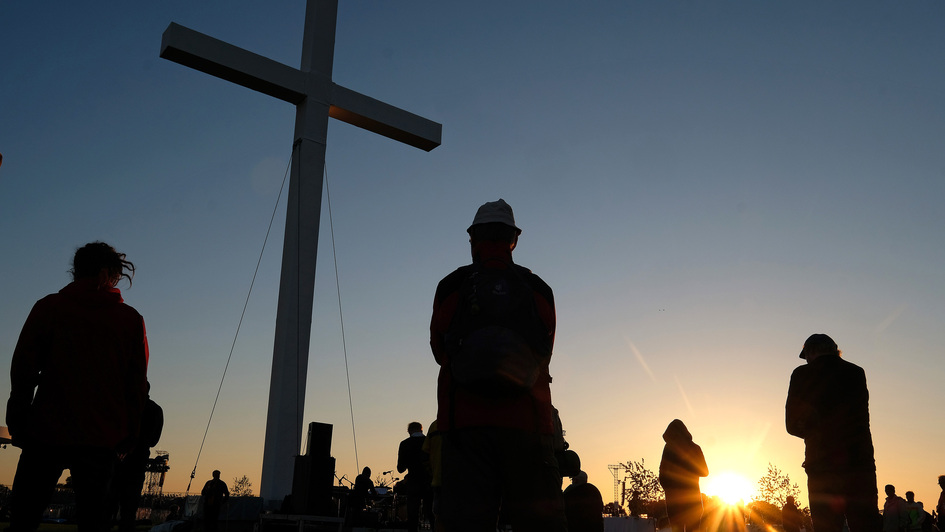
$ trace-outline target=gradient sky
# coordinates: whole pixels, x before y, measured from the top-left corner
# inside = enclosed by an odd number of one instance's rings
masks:
[[[812,2],[734,1],[445,2],[340,0],[333,81],[443,124],[443,146],[427,153],[333,120],[326,153],[335,245],[324,204],[305,419],[333,424],[338,474],[351,479],[365,464],[377,472],[394,469],[397,446],[412,419],[427,425],[435,416],[435,365],[428,344],[428,323],[437,280],[470,259],[465,230],[479,204],[502,197],[512,205],[523,234],[514,259],[542,276],[555,289],[558,317],[552,391],[570,442],[608,501],[614,481],[606,465],[640,459],[657,469],[665,426],[675,417],[686,421],[715,475],[730,469],[755,483],[772,462],[805,489],[802,441],[784,432],[783,410],[788,381],[804,339],[814,331],[832,335],[848,359],[868,372],[878,480],[935,507],[938,474],[944,474],[942,408],[945,403],[945,245],[945,2],[940,0]],[[172,1],[160,2],[0,2],[0,262],[0,366],[7,367],[20,329],[34,301],[65,286],[74,248],[101,239],[127,254],[139,269],[125,300],[144,314],[150,340],[152,397],[165,408],[166,426],[159,448],[171,453],[166,492],[186,489],[290,156],[294,119],[293,106],[158,57],[162,31],[173,21],[286,64],[299,66],[304,1]],[[194,491],[218,468],[226,480],[246,474],[258,493],[284,219],[282,197],[198,468]],[[18,450],[0,450],[0,483],[11,484]],[[346,376],[335,272],[337,258],[348,369]],[[355,429],[348,404],[349,377]]]

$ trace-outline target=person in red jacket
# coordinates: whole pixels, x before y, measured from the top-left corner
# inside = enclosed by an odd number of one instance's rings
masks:
[[[440,281],[436,291],[431,326],[431,349],[439,366],[437,428],[442,434],[441,475],[442,481],[437,518],[447,531],[495,531],[500,507],[504,518],[519,532],[535,531],[552,532],[567,530],[561,493],[562,478],[554,454],[549,366],[555,330],[553,291],[541,278],[511,260],[521,230],[515,225],[512,209],[503,199],[480,206],[468,230],[473,263],[458,269]]]
[[[136,310],[124,303],[117,285],[122,278],[132,279],[135,266],[108,244],[95,242],[79,248],[74,255],[71,283],[58,292],[42,298],[34,305],[21,332],[13,354],[11,368],[11,393],[7,404],[6,419],[14,444],[22,449],[13,484],[10,531],[15,532],[36,531],[43,512],[64,469],[70,469],[76,500],[76,516],[80,532],[108,530],[108,489],[116,459],[128,451],[138,435],[141,415],[147,396],[148,349],[143,319]]]

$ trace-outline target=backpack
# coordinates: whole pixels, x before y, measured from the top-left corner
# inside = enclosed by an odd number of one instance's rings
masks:
[[[470,390],[488,395],[521,393],[530,390],[537,380],[540,370],[551,356],[551,340],[547,328],[540,318],[532,289],[518,267],[510,264],[504,269],[484,268],[477,264],[460,285],[457,311],[446,334],[446,343],[450,358],[450,369],[454,380],[458,385]]]
[[[140,436],[141,442],[148,448],[156,446],[160,439],[162,432],[164,421],[163,409],[155,402],[149,398],[145,404],[141,420]]]
[[[922,532],[933,532],[934,528],[934,520],[932,516],[927,512],[923,510],[923,514],[924,518],[920,519],[920,523]]]

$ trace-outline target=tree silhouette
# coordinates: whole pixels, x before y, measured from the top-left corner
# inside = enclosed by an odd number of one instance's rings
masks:
[[[788,496],[793,496],[796,502],[799,499],[800,489],[796,483],[792,483],[788,474],[781,472],[774,464],[769,463],[767,474],[759,479],[758,484],[758,491],[759,495],[757,500],[773,504],[779,508],[783,507]]]
[[[638,498],[645,503],[650,503],[659,501],[665,498],[664,492],[657,475],[645,466],[645,459],[638,462],[634,461],[630,461],[624,464],[626,482],[623,496],[626,501],[632,500],[633,492],[639,492]]]
[[[240,478],[233,477],[232,496],[236,497],[253,496],[252,487],[252,483],[246,475],[244,475]]]

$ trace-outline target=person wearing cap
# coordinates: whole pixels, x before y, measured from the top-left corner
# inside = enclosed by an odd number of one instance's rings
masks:
[[[554,532],[567,530],[561,491],[562,480],[553,448],[553,418],[550,385],[549,365],[555,329],[555,310],[552,290],[543,280],[526,268],[513,263],[512,255],[522,231],[516,226],[511,208],[503,199],[481,205],[468,229],[473,264],[461,267],[440,281],[436,290],[431,326],[431,349],[439,366],[437,427],[441,434],[441,490],[437,505],[437,523],[448,531],[494,531],[501,511],[503,522],[508,522],[518,532],[539,531]],[[478,275],[496,275],[497,271],[528,287],[529,316],[516,316],[520,321],[535,320],[540,333],[529,344],[543,344],[535,349],[541,352],[533,376],[522,379],[522,390],[517,393],[485,393],[468,385],[455,363],[462,357],[456,338],[457,322],[462,322],[467,308],[469,280]]]
[[[789,434],[805,439],[805,467],[807,473],[811,515],[815,532],[841,532],[846,518],[850,532],[873,532],[881,529],[882,523],[878,511],[878,499],[874,455],[869,420],[869,396],[864,369],[843,359],[836,343],[826,334],[813,334],[806,341],[800,355],[807,363],[795,369],[791,377],[786,406],[786,429]]]

